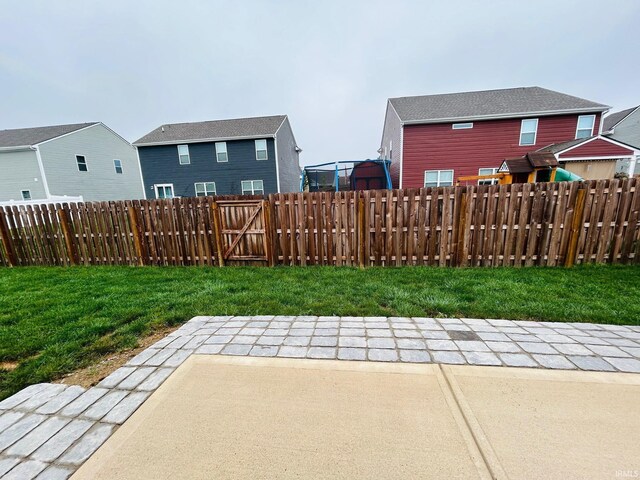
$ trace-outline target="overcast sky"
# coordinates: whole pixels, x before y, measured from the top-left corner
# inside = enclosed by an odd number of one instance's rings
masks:
[[[160,124],[288,113],[305,164],[377,157],[387,97],[538,85],[603,103],[617,110],[640,104],[640,1],[505,1],[274,1],[270,2],[238,1],[58,1],[0,0],[0,129],[95,121],[102,121],[132,142]]]

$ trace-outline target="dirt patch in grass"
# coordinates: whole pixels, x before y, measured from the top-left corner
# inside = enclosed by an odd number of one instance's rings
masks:
[[[135,348],[115,353],[108,356],[98,363],[76,371],[55,382],[68,385],[79,385],[85,388],[91,387],[95,385],[114,371],[122,366],[132,358],[179,327],[180,326],[172,326],[163,328],[155,331],[151,334],[139,340],[139,345]]]
[[[0,370],[9,371],[15,370],[19,365],[19,363],[18,362],[4,361],[0,363]]]

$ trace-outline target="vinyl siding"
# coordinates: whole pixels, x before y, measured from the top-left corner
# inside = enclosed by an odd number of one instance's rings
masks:
[[[21,190],[30,190],[32,199],[42,199],[46,198],[44,186],[35,151],[31,150],[26,151],[4,152],[0,152],[0,188],[0,201],[16,200],[22,200]]]
[[[633,154],[633,150],[599,139],[597,139],[572,149],[564,153],[559,154],[558,157],[560,160],[570,158],[578,158],[601,157],[617,158],[619,156],[628,156]]]
[[[126,141],[101,124],[93,126],[47,142],[39,145],[41,156],[51,195],[83,196],[85,201],[99,201],[133,199],[143,198],[141,179],[135,149]],[[77,167],[76,154],[85,156],[88,168],[88,172],[80,172]],[[116,174],[113,159],[121,159],[124,173]]]
[[[458,177],[468,175],[478,175],[479,168],[498,168],[505,158],[517,157],[552,144],[575,139],[578,115],[561,115],[557,116],[538,117],[538,125],[535,145],[519,146],[521,119],[475,121],[472,129],[453,130],[451,123],[438,124],[408,125],[404,127],[403,150],[403,188],[424,186],[424,171],[429,170],[454,170],[454,182]],[[594,132],[598,131],[600,115],[597,114]]]
[[[614,133],[609,137],[639,149],[640,149],[640,108],[638,108],[624,119],[624,120],[614,127]]]
[[[276,138],[280,184],[280,192],[282,193],[299,191],[300,187],[300,177],[301,171],[299,163],[299,153],[295,151],[296,143],[289,121],[287,117],[276,134]]]
[[[228,162],[216,162],[215,142],[189,143],[190,165],[179,165],[177,145],[166,145],[138,147],[145,189],[148,198],[155,198],[154,184],[174,184],[174,195],[182,197],[195,196],[195,182],[216,182],[216,194],[242,194],[241,180],[263,180],[266,193],[277,193],[276,179],[274,138],[267,138],[268,160],[256,161],[255,140],[245,140],[227,141]]]
[[[390,170],[390,174],[394,188],[398,188],[400,179],[400,169],[402,141],[401,132],[402,134],[402,125],[397,115],[390,102],[387,102],[387,107],[383,132],[380,148],[385,149],[381,157],[391,160]],[[393,152],[390,156],[390,145],[393,144]]]

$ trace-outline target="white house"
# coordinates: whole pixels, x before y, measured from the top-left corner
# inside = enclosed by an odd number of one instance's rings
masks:
[[[144,198],[144,192],[138,159],[135,149],[130,143],[101,122],[4,130],[0,130],[0,202],[15,201],[64,201],[64,196],[70,197],[69,200],[100,201]]]

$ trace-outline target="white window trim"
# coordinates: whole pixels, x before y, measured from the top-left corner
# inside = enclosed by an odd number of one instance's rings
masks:
[[[124,169],[122,163],[123,162],[119,159],[114,159],[113,161],[115,173],[118,174],[122,174],[124,173]],[[116,164],[116,162],[119,162],[119,167],[121,171],[119,172],[118,173],[118,168]]]
[[[217,190],[216,183],[213,181],[208,181],[206,182],[195,182],[194,185],[194,189],[196,196],[198,196],[198,192],[197,187],[199,184],[203,185],[204,194],[206,194],[203,196],[216,195]],[[208,192],[206,186],[208,184],[213,184],[213,191],[212,193]]]
[[[428,170],[424,171],[423,186],[424,188],[428,188],[426,187],[427,179],[427,173],[437,172],[438,176],[437,179],[437,183],[436,187],[440,187],[441,179],[441,173],[444,172],[451,172],[451,185],[445,185],[448,186],[453,186],[455,177],[453,169],[445,169],[443,170]]]
[[[168,183],[164,184],[154,184],[154,188],[155,196],[156,199],[161,199],[158,195],[158,187],[164,187],[162,188],[171,187],[172,197],[170,198],[175,198],[175,194],[174,185],[171,183]]]
[[[269,159],[268,156],[268,144],[267,139],[255,139],[254,142],[256,161],[264,161]],[[262,142],[263,140],[265,144],[265,146],[264,150],[260,149],[260,151],[264,151],[266,155],[267,156],[263,159],[258,158],[258,153],[259,149],[258,148],[258,142]]]
[[[22,200],[25,201],[32,200],[32,196],[31,191],[30,189],[24,189],[20,191]],[[28,192],[29,198],[24,198],[24,192]]]
[[[494,185],[498,183],[500,179],[496,178],[491,178],[493,179],[478,179],[478,185]],[[499,167],[482,167],[478,169],[478,175],[488,175],[486,174],[481,173],[481,170],[490,170],[492,171],[491,175],[494,175],[498,173]],[[492,182],[488,184],[486,183],[480,183],[482,182]]]
[[[227,144],[226,142],[215,142],[215,146],[216,160],[219,163],[228,163],[228,159],[229,159],[228,155]],[[226,157],[226,160],[220,160],[219,153],[224,153]],[[220,152],[218,147],[222,145],[224,145],[224,152]],[[201,183],[203,182],[199,182],[197,183]]]
[[[452,125],[452,129],[458,130],[463,129],[472,129],[474,125],[473,122],[467,122],[465,123],[453,123]]]
[[[86,157],[86,155],[79,154],[75,154],[76,164],[76,166],[79,172],[84,173],[88,172],[88,163]],[[79,166],[78,157],[83,157],[84,161],[84,164],[86,168],[86,170],[80,170]]]
[[[189,145],[187,144],[179,144],[181,145],[177,145],[177,149],[178,155],[179,165],[190,165],[190,156]],[[188,160],[186,163],[182,163],[181,159],[180,148],[181,147],[185,146],[187,150],[187,154],[186,155]]]
[[[533,146],[536,144],[537,140],[537,136],[538,122],[539,118],[529,118],[525,119],[521,119],[521,126],[519,140],[519,146]],[[524,122],[532,120],[536,121],[535,122],[535,128],[533,132],[534,136],[533,143],[529,144],[530,143],[523,144],[522,141],[522,134],[525,133],[533,133],[531,132],[523,132],[523,130]]]
[[[579,127],[580,123],[580,119],[584,117],[590,117],[593,119],[590,134],[586,137],[590,137],[593,136],[593,131],[595,127],[596,114],[590,114],[588,115],[582,115],[578,116],[576,128],[575,139],[578,139],[578,133],[580,129]],[[581,130],[586,130],[587,129],[583,129]],[[580,137],[583,138],[587,138],[585,137]]]
[[[255,193],[254,193],[256,189],[254,185],[254,183],[259,181],[262,182],[262,188],[258,190],[262,190],[262,191],[264,195],[265,190],[264,189],[264,181],[261,179],[257,179],[255,180],[241,180],[241,190],[243,195],[255,195]],[[243,185],[244,182],[251,182],[251,193],[245,193],[245,191]]]

